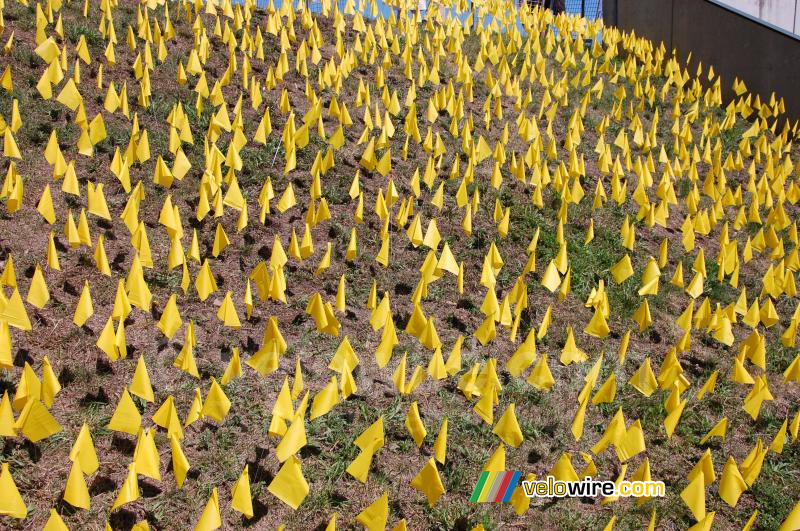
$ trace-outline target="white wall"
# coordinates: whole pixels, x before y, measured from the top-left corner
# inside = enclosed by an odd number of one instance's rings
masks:
[[[796,10],[795,16],[794,29],[794,33],[799,34],[800,34],[800,3],[798,3],[798,6]]]
[[[717,0],[719,3],[728,5],[752,16],[770,23],[787,31],[800,34],[800,3],[795,0]]]

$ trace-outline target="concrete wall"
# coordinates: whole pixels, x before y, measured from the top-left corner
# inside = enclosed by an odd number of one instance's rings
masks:
[[[790,32],[797,34],[800,29],[796,23],[796,18],[800,18],[800,13],[797,12],[798,4],[797,0],[717,0],[719,3],[724,4]]]
[[[800,119],[800,39],[769,27],[727,9],[710,0],[604,0],[604,17],[607,23],[653,40],[657,44],[663,41],[668,50],[677,49],[680,58],[685,58],[689,52],[693,53],[692,66],[696,67],[698,61],[702,61],[705,68],[711,65],[722,78],[723,97],[727,100],[733,96],[731,88],[735,76],[743,79],[752,93],[768,98],[773,91],[785,100],[787,115],[793,119]]]

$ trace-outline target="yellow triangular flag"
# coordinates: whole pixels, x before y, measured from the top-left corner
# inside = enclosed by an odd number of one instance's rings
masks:
[[[252,518],[254,514],[253,510],[248,465],[245,465],[243,472],[232,487],[231,496],[231,507],[235,510],[241,513],[248,519]]]
[[[269,492],[291,507],[296,510],[307,496],[309,492],[309,486],[303,475],[300,460],[295,456],[290,456],[284,463],[268,487]]]
[[[411,486],[425,494],[430,507],[434,506],[445,490],[438,472],[434,458],[431,458],[415,477],[411,482]]]

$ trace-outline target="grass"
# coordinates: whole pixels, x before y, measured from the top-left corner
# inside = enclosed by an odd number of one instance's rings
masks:
[[[77,44],[82,35],[85,39],[87,44],[91,48],[95,50],[105,45],[103,41],[103,38],[97,30],[80,23],[73,23],[71,24],[65,25],[65,36],[73,45]]]
[[[494,527],[492,519],[487,510],[475,510],[476,505],[458,505],[460,506],[442,508],[436,507],[432,508],[426,507],[425,511],[427,519],[430,523],[430,529],[435,530],[442,531],[454,529],[471,529],[480,524],[488,531],[496,528]]]
[[[764,464],[759,478],[752,487],[752,495],[757,501],[757,507],[759,511],[758,526],[764,529],[777,529],[796,503],[795,499],[786,496],[785,493],[788,486],[797,482],[796,472],[784,463],[777,463],[769,458]]]
[[[182,276],[181,270],[176,268],[173,272],[168,272],[153,270],[148,271],[145,277],[148,284],[164,288],[168,288],[173,292],[177,292],[180,288]]]
[[[719,266],[714,262],[710,262],[706,260],[706,268],[708,275],[705,282],[705,286],[704,295],[715,301],[719,302],[723,306],[735,301],[737,294],[726,282],[719,281],[717,277]],[[685,271],[691,271],[691,264],[690,269]]]

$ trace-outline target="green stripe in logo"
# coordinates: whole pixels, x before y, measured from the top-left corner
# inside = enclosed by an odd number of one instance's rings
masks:
[[[470,502],[474,503],[478,501],[485,482],[489,475],[489,471],[483,471],[480,476],[477,484],[470,498]]]

